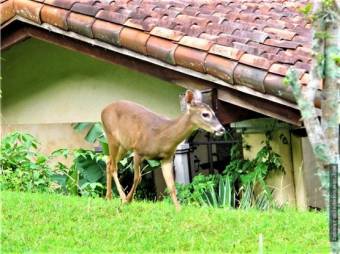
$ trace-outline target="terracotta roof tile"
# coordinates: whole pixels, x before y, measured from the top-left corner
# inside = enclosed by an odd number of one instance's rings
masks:
[[[301,43],[290,41],[284,40],[268,39],[264,41],[264,44],[280,48],[289,49],[295,49],[299,46],[301,46]]]
[[[95,20],[94,18],[81,14],[71,12],[69,16],[67,18],[67,23],[69,30],[73,31],[74,32],[91,38],[93,37],[92,30],[92,26]]]
[[[311,58],[312,54],[312,50],[309,48],[302,46],[298,47],[297,46],[295,53],[303,56],[307,58]]]
[[[273,63],[275,64],[272,64],[269,70],[269,72],[276,74],[278,74],[282,76],[285,76],[287,73],[291,65],[285,64]]]
[[[1,0],[1,24],[12,18],[15,14],[39,24],[42,22],[114,45],[126,48],[173,65],[177,65],[203,73],[207,73],[231,84],[249,87],[263,93],[269,93],[287,100],[292,100],[291,92],[282,86],[282,79],[292,65],[297,69],[301,82],[307,84],[311,58],[311,27],[309,21],[296,11],[308,1],[282,0],[233,0],[229,1],[203,0],[198,1],[190,0],[101,0],[6,0]]]
[[[22,0],[13,0],[14,8],[15,9],[17,14],[23,17],[33,21],[40,24],[41,22],[40,17],[40,13],[41,9],[43,6],[43,4],[37,2]]]
[[[260,48],[248,45],[243,43],[233,42],[231,46],[234,48],[241,50],[249,54],[260,56],[261,55],[264,53],[264,50]]]
[[[209,50],[213,43],[214,42],[209,41],[209,40],[193,37],[188,36],[183,36],[179,42],[180,45],[184,45],[185,46],[194,48],[202,50],[207,51]]]
[[[243,54],[240,59],[239,62],[244,64],[259,68],[267,70],[270,66],[271,65],[271,61],[263,57],[261,57],[249,54]]]
[[[118,24],[124,24],[129,17],[129,15],[127,15],[121,14],[117,12],[113,12],[108,10],[100,10],[96,16],[96,18],[110,22]]]
[[[226,46],[233,46],[234,42],[235,43],[245,44],[250,41],[250,39],[248,38],[244,38],[231,35],[225,34],[219,34],[218,36],[217,43]]]
[[[203,51],[183,46],[180,46],[176,49],[175,54],[175,60],[177,64],[199,72],[205,72],[204,68],[204,64],[207,53]]]
[[[95,17],[98,12],[103,8],[100,7],[91,5],[84,3],[76,3],[72,6],[71,10],[72,12],[81,13],[79,14],[84,14],[86,15]]]
[[[208,40],[212,42],[216,42],[219,37],[217,35],[213,35],[206,33],[201,33],[199,36],[199,38],[202,38]]]
[[[163,61],[171,64],[174,65],[176,64],[174,55],[175,51],[178,46],[178,45],[168,40],[153,36],[151,36],[148,40],[146,45],[147,53],[150,56]]]
[[[156,27],[149,33],[152,35],[154,35],[163,38],[175,41],[178,41],[185,35],[181,32],[172,30],[167,28],[161,27]]]
[[[1,4],[0,15],[0,19],[1,25],[10,19],[15,16],[15,10],[13,4],[13,0],[6,0],[8,1],[3,1]]]
[[[74,4],[80,1],[76,1],[62,0],[61,0],[45,0],[44,3],[45,4],[47,4],[52,6],[59,7],[64,9],[68,9],[68,10],[72,8],[73,4]]]
[[[297,61],[294,65],[295,69],[296,68],[302,69],[309,72],[310,70],[310,65],[309,63],[305,63],[300,61]]]
[[[246,86],[252,88],[256,90],[264,93],[265,91],[264,84],[264,80],[267,74],[267,72],[263,70],[245,65],[241,64],[238,64],[235,69],[234,72],[234,76],[233,76],[235,84],[240,85]]]
[[[120,45],[119,36],[120,33],[123,28],[123,26],[108,22],[100,20],[97,19],[93,24],[92,29],[93,34],[94,38],[96,38],[102,41],[103,41],[114,44],[115,45]]]
[[[125,26],[137,29],[142,31],[146,30],[144,31],[150,31],[151,29],[152,28],[147,29],[147,27],[143,27],[142,21],[140,20],[133,19],[129,19],[124,23],[124,27]]]
[[[248,42],[247,45],[253,47],[259,49],[257,50],[260,54],[261,55],[265,53],[269,53],[276,54],[284,49],[277,47],[275,47],[271,46],[260,43],[255,42],[251,41],[252,42]]]
[[[229,83],[229,84],[233,84],[234,83],[233,78],[233,73],[235,68],[238,63],[235,61],[229,60],[222,57],[217,56],[210,54],[207,55],[205,62],[205,68],[208,74],[212,74],[211,75],[219,78]]]
[[[241,59],[240,58],[244,53],[243,51],[230,47],[220,46],[222,45],[214,44],[209,51],[209,53],[210,53],[232,59],[237,60]]]
[[[67,19],[67,17],[69,13],[70,12],[64,9],[53,7],[45,4],[41,10],[41,14],[40,14],[42,22],[47,23],[60,28],[64,30],[68,30]]]
[[[266,33],[258,31],[251,31],[253,32],[245,31],[238,30],[233,33],[234,36],[238,36],[244,38],[250,38],[248,39],[256,42],[263,43],[268,37],[269,39],[269,35]]]
[[[141,53],[145,55],[147,54],[146,47],[146,43],[150,35],[144,32],[135,29],[129,28],[123,28],[121,32],[120,33],[120,38],[119,38],[121,46],[125,47],[134,51]]]
[[[281,76],[272,74],[268,74],[265,78],[264,83],[264,85],[266,93],[278,96],[290,101],[295,102],[295,100],[290,86],[285,85],[283,81],[285,77]]]

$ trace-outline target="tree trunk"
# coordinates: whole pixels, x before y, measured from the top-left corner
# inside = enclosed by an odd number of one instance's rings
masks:
[[[307,87],[301,87],[297,78],[297,74],[293,69],[289,71],[286,77],[286,81],[291,86],[303,119],[304,123],[317,163],[318,170],[323,188],[327,198],[325,203],[330,205],[329,209],[330,217],[330,229],[338,233],[337,225],[332,224],[331,217],[332,212],[337,211],[337,202],[328,195],[330,181],[335,188],[331,188],[337,193],[338,179],[328,177],[331,169],[332,175],[337,175],[337,171],[339,167],[339,93],[340,84],[339,83],[340,72],[339,63],[340,51],[339,8],[338,3],[334,0],[315,0],[313,7],[313,53],[312,66],[310,75],[311,79]],[[317,110],[314,105],[314,101],[317,89],[322,86],[321,113],[321,122],[317,114]],[[331,239],[331,247],[333,253],[337,253],[337,242]]]

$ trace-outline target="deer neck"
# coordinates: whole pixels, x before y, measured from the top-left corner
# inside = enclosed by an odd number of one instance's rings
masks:
[[[191,122],[191,118],[190,114],[187,112],[182,115],[176,119],[172,120],[171,120],[162,133],[164,138],[170,143],[172,147],[176,148],[179,143],[180,143],[192,133],[195,128],[194,124]]]

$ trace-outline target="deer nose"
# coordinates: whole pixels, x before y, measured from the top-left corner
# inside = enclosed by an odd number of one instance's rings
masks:
[[[215,132],[214,134],[217,136],[222,136],[225,132],[225,128],[222,126],[220,126]]]

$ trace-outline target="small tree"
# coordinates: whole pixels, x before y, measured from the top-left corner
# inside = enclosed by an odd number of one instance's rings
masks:
[[[331,171],[337,175],[337,170],[339,167],[339,93],[340,84],[339,80],[340,76],[340,55],[339,4],[336,0],[314,0],[313,5],[309,4],[304,9],[305,15],[312,9],[312,14],[308,17],[311,19],[313,27],[312,58],[312,65],[308,87],[302,87],[299,83],[295,70],[291,68],[286,77],[286,81],[291,87],[301,113],[302,117],[317,163],[318,170],[325,193],[328,194],[328,182],[326,177]],[[317,89],[323,86],[321,100],[321,115],[317,113],[320,111],[315,106],[314,102]],[[331,238],[332,246],[332,252],[337,254],[337,243]],[[336,178],[336,187],[338,182]]]

